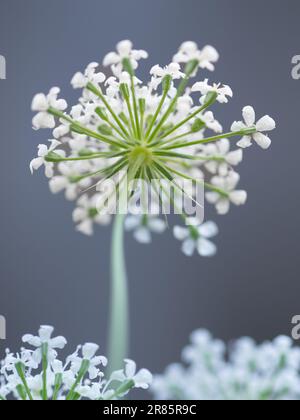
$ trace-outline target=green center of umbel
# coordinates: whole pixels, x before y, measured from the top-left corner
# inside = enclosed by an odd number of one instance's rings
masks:
[[[137,146],[131,151],[129,156],[129,160],[131,164],[135,164],[139,166],[150,165],[153,159],[152,151],[148,148],[146,146],[140,145],[138,146]]]

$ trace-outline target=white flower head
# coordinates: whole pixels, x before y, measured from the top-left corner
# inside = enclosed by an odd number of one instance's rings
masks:
[[[103,61],[103,66],[111,66],[114,75],[118,76],[122,73],[123,69],[123,60],[127,57],[130,61],[133,69],[137,69],[139,60],[148,58],[148,53],[143,50],[137,50],[133,49],[133,45],[131,41],[125,40],[118,43],[116,48],[118,52],[111,52],[106,55]]]
[[[217,101],[220,103],[228,103],[228,95],[231,99],[233,97],[233,93],[231,88],[227,85],[224,85],[220,83],[218,84],[214,83],[212,86],[208,84],[208,79],[206,79],[202,82],[198,82],[194,84],[192,88],[192,92],[200,92],[203,96],[201,99],[201,103],[205,102],[206,95],[211,92],[215,92],[217,95]]]
[[[234,122],[231,128],[232,132],[243,130],[249,128],[254,128],[257,130],[251,135],[246,135],[238,142],[238,146],[242,148],[247,148],[252,145],[252,138],[262,149],[267,149],[271,146],[271,141],[269,137],[262,133],[272,131],[276,128],[276,123],[271,117],[267,115],[263,117],[256,123],[256,116],[254,108],[250,106],[246,106],[243,110],[244,121]]]
[[[213,222],[207,222],[199,226],[192,225],[188,227],[176,226],[174,228],[174,235],[177,240],[183,241],[182,250],[185,255],[189,257],[193,255],[196,250],[200,256],[206,257],[210,257],[216,255],[217,249],[215,245],[210,239],[214,237],[218,234],[218,229],[217,225]]]

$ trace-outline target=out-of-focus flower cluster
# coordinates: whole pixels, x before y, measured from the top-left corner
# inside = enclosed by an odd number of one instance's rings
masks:
[[[106,55],[102,66],[109,66],[113,76],[107,77],[102,73],[98,62],[91,62],[83,72],[77,72],[71,80],[73,88],[82,90],[78,103],[69,109],[66,101],[59,98],[60,88],[54,87],[46,94],[40,93],[35,96],[32,103],[32,109],[36,114],[33,119],[33,129],[52,129],[52,134],[49,145],[38,145],[38,156],[29,164],[32,171],[44,167],[52,193],[64,192],[66,199],[77,202],[72,216],[78,231],[87,235],[93,235],[95,224],[105,225],[110,223],[113,212],[105,203],[118,193],[131,194],[128,183],[139,179],[150,185],[155,180],[168,181],[177,192],[182,192],[181,181],[190,181],[204,186],[207,201],[215,206],[217,213],[223,215],[227,213],[232,205],[240,206],[246,202],[247,192],[238,188],[240,177],[236,170],[243,158],[243,150],[256,143],[265,150],[272,144],[266,133],[275,128],[275,121],[267,115],[257,121],[254,109],[250,105],[243,109],[243,121],[234,122],[226,134],[210,109],[215,104],[226,104],[233,95],[231,88],[223,83],[211,83],[206,79],[190,83],[199,71],[213,71],[219,58],[218,52],[210,45],[201,49],[193,42],[183,42],[170,64],[164,67],[157,65],[151,68],[149,81],[144,84],[136,75],[139,61],[148,57],[147,51],[134,49],[131,41],[125,40],[117,44],[117,50]],[[199,219],[187,230],[175,228],[174,232],[177,239],[184,241],[182,249],[185,254],[191,256],[195,251],[204,256],[214,256],[216,248],[201,231]],[[151,242],[151,233],[162,233],[166,228],[165,218],[152,220],[152,214],[144,214],[145,217],[131,215],[127,225],[137,240],[143,243]],[[157,202],[169,202],[176,208],[171,196],[157,192]],[[116,187],[113,193],[104,192],[102,186],[108,180],[113,181]],[[182,212],[182,222],[186,223],[188,215]],[[193,190],[189,195],[195,200]]]
[[[11,398],[22,400],[116,400],[124,397],[134,388],[147,389],[152,381],[152,375],[148,370],[144,369],[137,371],[136,364],[131,360],[124,360],[124,370],[115,371],[106,379],[103,369],[109,363],[105,357],[96,355],[99,346],[90,342],[78,347],[74,353],[67,357],[64,363],[58,358],[57,350],[62,350],[67,343],[64,337],[51,338],[54,328],[49,326],[41,326],[38,336],[28,335],[23,336],[23,342],[31,346],[34,350],[22,348],[20,352],[16,354],[6,351],[6,358],[1,362],[0,387],[0,400]]]
[[[189,400],[300,400],[300,348],[294,347],[291,339],[282,335],[273,341],[258,345],[250,338],[242,338],[228,347],[221,341],[213,339],[207,331],[199,330],[192,334],[190,345],[184,349],[182,357],[184,364],[175,364],[170,366],[163,375],[156,376],[152,389],[156,399]]]

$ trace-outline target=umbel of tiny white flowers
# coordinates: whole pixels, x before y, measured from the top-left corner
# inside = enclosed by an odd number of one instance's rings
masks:
[[[110,66],[114,76],[107,78],[99,71],[97,62],[91,62],[83,72],[77,72],[70,82],[75,89],[83,89],[78,103],[67,112],[68,106],[65,100],[59,98],[60,88],[52,88],[47,95],[41,93],[35,96],[32,103],[32,110],[38,112],[33,119],[33,129],[47,128],[53,130],[54,140],[50,138],[50,147],[40,144],[37,158],[32,161],[30,166],[32,171],[45,166],[46,175],[50,180],[50,188],[53,193],[65,191],[66,199],[78,201],[73,216],[78,231],[88,235],[93,235],[95,224],[108,224],[112,216],[99,210],[96,204],[102,194],[93,187],[105,180],[115,181],[117,195],[130,194],[129,184],[136,180],[142,180],[150,184],[154,180],[166,180],[180,194],[180,181],[187,180],[203,184],[207,192],[207,201],[215,205],[219,214],[227,213],[231,204],[238,205],[244,204],[247,196],[245,191],[236,189],[240,177],[235,171],[243,156],[241,149],[231,149],[230,144],[234,138],[240,139],[237,145],[243,148],[251,145],[252,139],[265,150],[272,142],[264,133],[275,128],[275,121],[267,115],[256,123],[253,107],[245,107],[243,113],[245,122],[235,122],[227,134],[209,109],[216,103],[225,104],[234,94],[227,84],[209,82],[207,78],[189,84],[199,71],[213,71],[220,54],[212,47],[207,46],[200,50],[194,42],[184,42],[171,63],[166,66],[157,65],[151,68],[149,81],[145,84],[137,77],[138,62],[149,55],[143,50],[136,50],[130,41],[126,40],[117,44],[117,51],[105,55],[103,66]],[[150,232],[164,232],[163,223],[150,218],[134,219],[130,216],[127,226],[140,242],[147,243],[151,240]],[[201,250],[201,255],[214,253],[211,247],[210,252]],[[87,188],[88,193],[80,197]],[[160,195],[156,201],[162,201]]]
[[[78,347],[74,353],[67,357],[64,363],[58,359],[57,350],[61,350],[65,347],[67,342],[64,337],[52,337],[54,328],[50,326],[41,326],[37,337],[28,334],[23,337],[23,342],[32,346],[36,350],[21,349],[20,353],[15,355],[6,350],[6,358],[1,362],[0,379],[0,400],[5,400],[11,396],[16,399],[23,400],[78,400],[82,399],[99,400],[116,400],[124,397],[134,388],[148,389],[152,381],[152,374],[146,369],[137,370],[135,362],[127,359],[124,362],[124,369],[112,373],[110,377],[106,379],[101,369],[106,366],[108,362],[105,356],[96,356],[99,346],[93,343],[87,343]]]
[[[288,337],[281,336],[272,341],[257,345],[251,338],[243,338],[227,346],[222,341],[214,339],[208,331],[198,330],[191,335],[191,344],[184,349],[182,355],[183,364],[174,364],[168,367],[164,375],[157,375],[154,379],[152,390],[156,399],[167,400],[269,400],[300,400],[300,348],[293,345],[292,340]]]

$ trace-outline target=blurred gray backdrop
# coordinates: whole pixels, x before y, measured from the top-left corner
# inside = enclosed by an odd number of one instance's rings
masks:
[[[247,151],[245,160],[240,169],[242,177],[241,186],[250,193],[246,207],[234,208],[227,217],[218,217],[213,209],[207,206],[207,217],[217,220],[221,232],[217,240],[219,252],[215,259],[187,258],[182,255],[179,243],[172,238],[171,232],[157,238],[151,246],[140,246],[128,235],[126,246],[130,283],[132,328],[131,355],[141,365],[159,373],[168,363],[179,360],[180,351],[192,330],[201,327],[208,328],[218,337],[228,340],[247,334],[261,341],[282,333],[290,334],[292,316],[300,313],[299,291],[299,167],[300,147],[299,126],[300,82],[291,78],[291,58],[300,52],[299,0],[243,0],[126,0],[122,1],[80,0],[1,0],[0,29],[0,53],[7,58],[7,80],[0,83],[1,139],[0,173],[2,188],[1,194],[0,313],[6,316],[8,340],[0,343],[1,356],[6,345],[15,350],[19,347],[20,337],[24,332],[35,332],[40,324],[55,324],[58,334],[67,335],[72,350],[78,342],[97,341],[105,354],[108,313],[110,228],[98,229],[92,240],[75,232],[71,217],[73,205],[66,202],[63,196],[52,196],[42,173],[31,176],[28,162],[35,156],[37,144],[47,140],[47,131],[34,132],[31,127],[30,102],[35,93],[59,84],[70,104],[77,97],[69,85],[71,76],[91,61],[100,60],[119,40],[129,38],[140,48],[145,48],[150,54],[150,60],[140,68],[143,77],[153,64],[167,64],[182,41],[195,40],[201,46],[210,43],[220,51],[221,59],[214,74],[207,74],[211,79],[228,83],[235,91],[234,99],[226,106],[218,106],[215,110],[216,115],[226,128],[240,115],[243,106],[252,104],[261,116],[268,113],[277,120],[278,128],[272,135],[272,148],[266,153],[255,147]]]

